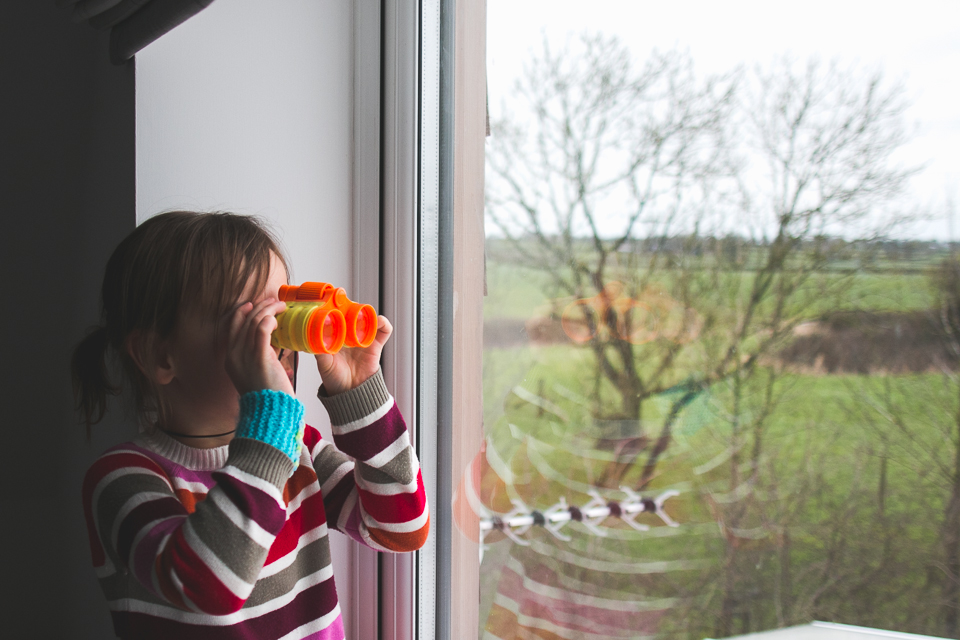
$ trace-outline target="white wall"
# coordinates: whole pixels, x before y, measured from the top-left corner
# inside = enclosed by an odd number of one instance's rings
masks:
[[[355,208],[360,207],[376,221],[379,183],[375,162],[359,162],[357,142],[376,148],[377,139],[368,129],[379,126],[375,117],[354,134],[354,114],[357,103],[378,101],[356,96],[355,58],[375,74],[366,85],[378,87],[378,65],[357,52],[354,3],[349,0],[221,0],[156,42],[137,55],[137,221],[169,209],[226,210],[263,216],[274,224],[292,261],[293,281],[320,280],[341,284],[360,298],[377,294],[376,282],[371,288],[368,275],[379,272],[376,243],[355,256],[353,240],[363,234],[375,241],[379,231],[367,224],[355,235]],[[310,425],[318,426],[329,437],[328,419],[313,392],[320,383],[312,358],[303,358],[298,385]],[[332,545],[338,590],[350,635],[351,556],[341,535],[333,534]],[[379,27],[373,22],[374,33],[359,32],[361,39],[378,43]]]

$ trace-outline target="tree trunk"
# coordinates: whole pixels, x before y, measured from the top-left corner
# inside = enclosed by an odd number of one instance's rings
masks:
[[[950,497],[946,507],[942,533],[945,557],[945,571],[943,593],[944,621],[945,637],[956,638],[960,637],[960,628],[958,628],[958,606],[960,606],[960,407],[956,415],[956,430],[954,448],[954,469]]]

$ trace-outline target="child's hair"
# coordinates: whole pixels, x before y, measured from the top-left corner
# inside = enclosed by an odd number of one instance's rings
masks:
[[[89,439],[91,426],[104,418],[108,395],[119,395],[124,382],[111,380],[107,363],[108,351],[112,351],[122,365],[122,374],[133,389],[138,417],[145,424],[161,418],[164,411],[153,384],[140,370],[127,351],[127,340],[134,331],[160,339],[172,335],[184,311],[195,312],[216,321],[236,303],[252,278],[257,291],[264,286],[269,276],[272,252],[278,256],[288,273],[287,262],[276,238],[262,221],[253,217],[228,213],[205,213],[174,211],[152,217],[139,226],[117,246],[107,263],[101,291],[101,322],[75,348],[71,362],[75,400]]]

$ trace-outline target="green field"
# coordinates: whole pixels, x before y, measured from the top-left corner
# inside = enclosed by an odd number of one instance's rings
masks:
[[[568,548],[597,559],[623,562],[690,561],[685,567],[644,584],[644,597],[676,598],[677,604],[661,624],[662,635],[696,638],[712,635],[733,593],[738,634],[818,619],[937,635],[941,625],[940,581],[930,570],[940,562],[940,535],[957,441],[958,385],[950,371],[897,375],[809,375],[778,370],[769,396],[766,387],[768,371],[761,366],[744,384],[736,402],[731,380],[713,383],[678,414],[669,447],[659,460],[654,478],[645,488],[650,496],[668,488],[682,491],[669,508],[682,527],[639,534],[614,520],[608,538],[585,535],[581,527]],[[484,350],[484,425],[489,445],[514,477],[516,493],[534,508],[547,508],[562,496],[573,503],[587,502],[586,489],[599,486],[609,500],[622,498],[607,476],[619,461],[623,484],[636,486],[652,445],[678,393],[657,394],[643,401],[640,421],[597,420],[597,407],[610,407],[620,399],[609,381],[599,380],[591,350],[569,343]],[[803,316],[814,319],[839,311],[905,312],[929,309],[935,299],[928,275],[918,268],[899,274],[897,264],[885,264],[882,273],[826,272],[810,280]],[[552,293],[549,276],[535,270],[490,261],[484,319],[525,320],[548,313]],[[697,375],[699,347],[691,344],[666,378],[678,383]],[[637,586],[612,580],[605,588],[607,597],[626,599]],[[618,455],[603,442],[633,440],[639,443],[630,456]],[[749,287],[751,273],[726,274],[723,287]],[[542,533],[533,532],[543,543],[561,545]],[[484,589],[495,589],[495,580],[487,580]]]
[[[806,313],[812,318],[822,313],[842,310],[907,311],[927,309],[931,306],[933,296],[927,276],[921,273],[898,274],[895,266],[882,273],[829,274],[824,277],[827,283],[818,282],[816,286],[831,290],[838,290],[836,295],[821,300]],[[488,291],[484,306],[484,318],[528,319],[549,309],[551,298],[564,296],[552,292],[551,277],[542,271],[509,264],[488,262],[486,272]],[[737,274],[732,277],[748,281],[749,275]]]

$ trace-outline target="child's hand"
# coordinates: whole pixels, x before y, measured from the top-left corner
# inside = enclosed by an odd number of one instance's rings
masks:
[[[247,302],[236,309],[230,321],[227,343],[225,367],[228,374],[240,394],[268,389],[285,392],[293,397],[294,393],[291,383],[270,342],[271,334],[278,324],[275,316],[286,309],[285,304],[272,297],[257,303]]]
[[[377,372],[383,347],[392,333],[392,326],[387,318],[381,315],[378,319],[378,327],[377,334],[372,344],[366,348],[344,348],[335,354],[316,354],[317,365],[327,394],[331,396],[359,386]]]

